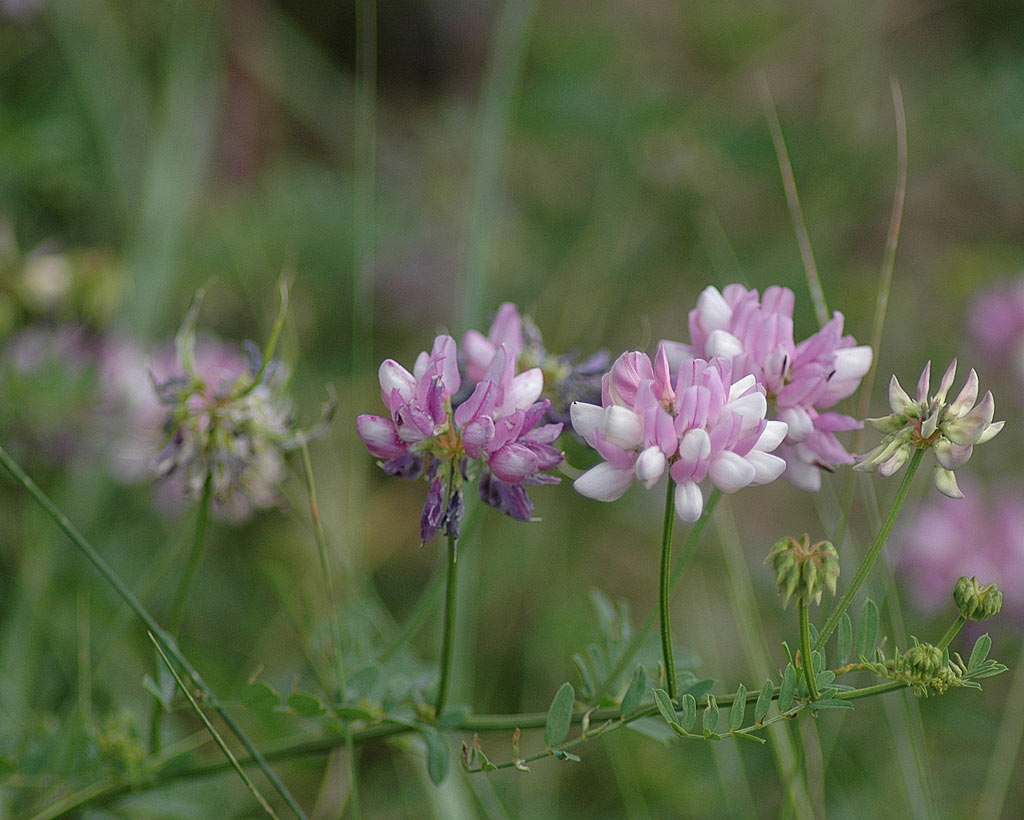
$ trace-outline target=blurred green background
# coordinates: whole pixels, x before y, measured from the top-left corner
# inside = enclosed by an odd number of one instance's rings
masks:
[[[899,80],[906,108],[910,182],[875,396],[893,371],[911,385],[924,362],[971,354],[962,331],[967,302],[977,289],[1024,269],[1024,7],[987,0],[956,2],[626,2],[415,0],[381,5],[305,0],[147,3],[109,0],[0,0],[0,334],[73,323],[153,347],[173,335],[196,287],[214,280],[199,324],[228,339],[266,339],[276,308],[278,277],[295,276],[284,344],[300,418],[313,420],[327,382],[337,388],[339,415],[312,451],[349,643],[402,623],[443,559],[441,542],[417,546],[424,487],[384,477],[354,434],[355,414],[380,411],[375,367],[386,356],[409,365],[439,330],[485,329],[501,301],[515,301],[537,321],[550,351],[650,348],[660,338],[685,339],[687,313],[706,284],[786,285],[796,291],[798,339],[816,327],[757,82],[764,71],[777,106],[826,296],[860,342],[868,341],[896,178],[896,128],[889,77]],[[90,782],[89,725],[143,734],[150,701],[141,679],[154,670],[151,646],[128,611],[11,482],[3,483],[0,537],[0,755],[23,762],[0,783],[0,816],[26,817]],[[567,483],[533,492],[542,523],[521,525],[486,509],[463,547],[455,701],[483,712],[544,710],[571,669],[569,656],[597,638],[588,590],[628,600],[638,621],[655,599],[661,495],[636,489],[614,506],[580,499]],[[359,752],[365,817],[691,818],[792,816],[769,747],[661,743],[625,730],[582,747],[583,764],[540,762],[531,772],[451,778],[440,791],[428,783],[418,749],[403,743],[368,745]],[[227,701],[256,673],[283,690],[311,685],[326,642],[323,586],[297,461],[284,506],[238,528],[215,523],[183,630],[183,650]],[[814,729],[792,727],[793,748],[821,749],[828,817],[975,817],[1012,675],[1008,674],[972,691],[915,703],[898,695],[861,702],[853,715],[822,715]],[[167,611],[187,550],[192,518],[155,513],[147,487],[120,487],[95,455],[46,447],[85,411],[90,393],[41,377],[4,395],[3,439],[159,617]],[[752,653],[774,670],[784,662],[779,639],[795,640],[795,614],[781,611],[762,558],[776,537],[832,527],[845,471],[815,500],[781,483],[729,499],[762,627],[755,641],[737,613],[734,575],[723,560],[732,518],[710,529],[675,603],[676,637],[724,693],[764,680]],[[118,801],[87,817],[252,817],[258,813],[243,785],[231,774]],[[336,817],[347,790],[343,765],[318,758],[280,765],[283,776],[315,817]],[[991,485],[1019,474],[1020,435],[1008,427],[999,453],[979,453],[971,463]],[[1015,389],[978,361],[983,386],[995,392],[999,417],[1018,418]],[[1020,628],[1008,618],[993,626],[994,656],[1016,667]],[[906,608],[906,632],[935,640],[955,613],[930,618]],[[285,717],[271,725],[251,722],[259,739],[318,729]],[[858,501],[851,526],[851,557],[862,553],[872,531]],[[438,607],[413,643],[429,661],[437,653]],[[1002,817],[1013,818],[1024,797],[1024,778],[1014,765]],[[177,738],[200,730],[188,711],[169,721]],[[509,737],[483,738],[492,760],[509,757]],[[39,275],[39,260],[56,262],[61,274]],[[868,584],[879,599],[886,588],[878,571]],[[875,481],[884,508],[895,487]]]

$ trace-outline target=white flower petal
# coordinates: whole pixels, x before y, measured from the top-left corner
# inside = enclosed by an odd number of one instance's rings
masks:
[[[788,425],[787,437],[791,444],[805,440],[813,431],[813,421],[807,410],[803,407],[798,406],[786,408],[779,413],[779,418]]]
[[[755,449],[746,455],[746,461],[754,467],[755,477],[751,483],[755,485],[761,485],[769,483],[780,477],[786,469],[787,462],[781,457]]]
[[[991,422],[978,439],[976,444],[979,444],[987,442],[1002,430],[1005,423],[1005,421]]]
[[[604,409],[601,431],[608,440],[626,450],[632,449],[640,445],[643,438],[643,424],[640,416],[628,408],[613,405]]]
[[[714,330],[726,328],[731,320],[733,311],[719,290],[713,286],[707,286],[697,299],[697,309],[698,323],[703,330],[708,333]]]
[[[583,438],[589,441],[591,436],[599,427],[603,418],[604,412],[603,407],[587,403],[575,401],[570,406],[570,419],[575,432]]]
[[[873,358],[873,353],[871,347],[867,345],[838,349],[833,359],[834,374],[832,378],[843,381],[862,379],[869,369]]]
[[[773,420],[768,420],[766,424],[765,428],[758,440],[754,446],[754,450],[768,453],[774,451],[786,438],[788,434],[788,426],[785,421]]]
[[[958,486],[955,475],[952,471],[940,467],[936,467],[934,473],[934,479],[936,487],[942,494],[954,499],[962,499],[964,497]]]
[[[581,494],[589,498],[604,501],[613,501],[621,497],[629,487],[633,479],[633,470],[617,468],[607,462],[603,462],[592,468],[574,481],[574,488]]]
[[[942,404],[945,402],[945,398],[955,378],[957,361],[955,357],[948,367],[940,381],[939,387],[935,397],[937,403]]]
[[[692,481],[678,484],[675,489],[674,498],[675,510],[682,521],[691,523],[699,519],[702,512],[704,503],[701,491],[697,483]]]
[[[705,430],[700,428],[690,430],[682,437],[679,447],[680,456],[688,465],[709,458],[711,450],[710,438]]]
[[[705,346],[705,354],[708,358],[720,356],[729,360],[744,353],[745,349],[741,341],[731,333],[723,329],[711,331]]]
[[[502,415],[510,414],[518,409],[528,410],[539,398],[543,390],[543,372],[538,368],[533,368],[514,377],[510,388],[502,400]]]
[[[911,410],[916,404],[903,389],[895,375],[893,375],[890,381],[888,397],[890,406],[894,414],[907,416]]]
[[[989,390],[980,402],[967,414],[942,425],[943,433],[956,444],[965,445],[977,443],[983,434],[987,432],[994,414],[994,400]]]
[[[753,374],[749,374],[735,382],[730,388],[728,401],[734,401],[750,391],[756,384],[756,380]]]
[[[393,360],[387,359],[380,366],[378,374],[382,392],[386,403],[395,388],[406,402],[410,401],[414,393],[416,381],[412,374],[402,366]]]
[[[643,451],[636,460],[635,473],[637,478],[644,483],[646,487],[650,488],[660,480],[664,473],[667,465],[667,459],[659,447],[651,446]]]
[[[974,405],[977,399],[979,388],[978,378],[975,370],[971,368],[966,382],[964,386],[957,397],[949,407],[949,411],[953,417],[958,417],[968,412]]]
[[[742,457],[730,451],[726,450],[710,463],[709,474],[713,483],[724,492],[733,493],[749,485],[754,479],[756,475],[755,467]]]

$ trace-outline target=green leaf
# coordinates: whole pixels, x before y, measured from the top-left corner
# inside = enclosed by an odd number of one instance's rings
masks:
[[[643,695],[647,687],[647,674],[644,668],[638,665],[634,672],[629,686],[622,700],[619,713],[623,716],[627,716],[635,712],[640,705]]]
[[[240,693],[240,699],[244,707],[260,712],[269,712],[281,703],[281,697],[270,685],[262,681],[254,681],[244,686]]]
[[[682,704],[681,724],[684,730],[688,732],[692,729],[696,721],[697,705],[696,700],[693,695],[687,693],[682,697],[681,706]]]
[[[358,670],[348,678],[347,687],[353,691],[357,697],[367,697],[379,680],[381,671],[379,667],[374,665],[369,665]]]
[[[837,665],[844,665],[848,662],[853,643],[853,635],[852,622],[848,613],[844,613],[838,624],[837,637]]]
[[[450,752],[447,744],[442,736],[434,730],[429,729],[422,732],[427,748],[427,768],[429,777],[434,785],[439,786],[446,778],[449,770],[450,760]]]
[[[712,690],[716,681],[712,679],[704,679],[696,682],[684,690],[684,694],[689,694],[698,700]]]
[[[665,721],[652,716],[636,719],[625,724],[625,728],[636,732],[648,738],[662,743],[666,745],[674,740],[678,733],[667,725]]]
[[[358,707],[347,705],[338,706],[334,711],[338,718],[345,721],[360,721],[369,722],[373,720],[373,715],[365,709]]]
[[[746,687],[741,683],[738,688],[733,704],[730,709],[729,722],[730,730],[734,732],[742,727],[746,704]]]
[[[658,688],[654,688],[654,694],[655,704],[666,723],[674,728],[680,724],[677,721],[674,707],[670,698],[665,690]]]
[[[557,760],[566,761],[581,762],[581,757],[562,749],[552,749],[552,754]]]
[[[835,673],[830,670],[825,670],[817,673],[815,680],[817,689],[820,691],[831,684],[835,679]]]
[[[326,709],[319,699],[314,696],[305,693],[297,692],[289,696],[287,700],[287,705],[292,711],[301,716],[308,717],[313,717],[322,714]]]
[[[447,708],[436,720],[436,725],[439,729],[448,731],[460,728],[471,715],[471,708],[467,705],[463,704],[452,708]]]
[[[751,734],[747,732],[739,731],[734,731],[729,734],[736,739],[754,742],[758,744],[765,744],[765,739]]]
[[[826,666],[826,659],[823,651],[812,650],[811,654],[812,658],[812,669],[816,675],[824,670]]]
[[[968,672],[972,672],[978,669],[987,658],[990,651],[992,642],[990,636],[986,633],[979,637],[975,643],[967,664]]]
[[[596,614],[601,633],[610,643],[615,641],[617,637],[617,620],[615,608],[609,598],[600,590],[596,588],[591,588],[589,597]]]
[[[575,691],[571,683],[566,682],[560,688],[553,699],[546,718],[544,740],[547,747],[555,747],[562,743],[566,737],[570,728],[575,697]]]
[[[787,712],[792,706],[796,691],[797,677],[795,667],[791,664],[787,664],[780,687],[780,691],[778,701],[778,707],[781,712]]]
[[[588,664],[585,658],[579,653],[574,653],[571,657],[571,661],[575,665],[580,678],[581,689],[584,699],[588,701],[592,699],[595,693],[595,688]]]
[[[870,658],[874,652],[877,641],[879,622],[879,614],[877,606],[871,599],[866,599],[857,625],[856,646],[856,654],[858,658]]]
[[[756,702],[754,714],[755,723],[762,724],[769,713],[774,692],[774,687],[771,680],[766,680]]]
[[[709,695],[708,702],[703,714],[702,725],[705,735],[713,734],[717,730],[720,714],[718,705],[713,695]]]

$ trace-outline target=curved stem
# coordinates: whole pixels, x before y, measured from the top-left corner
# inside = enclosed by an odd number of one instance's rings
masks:
[[[968,620],[961,613],[954,622],[944,634],[939,641],[937,645],[939,650],[945,650],[963,627]]]
[[[675,703],[677,686],[672,645],[669,602],[671,587],[671,545],[675,515],[674,504],[675,481],[670,477],[668,479],[664,517],[661,560],[659,598],[659,616],[662,653],[668,694],[671,700]]]
[[[914,452],[902,481],[898,489],[891,508],[887,516],[862,562],[850,586],[823,626],[814,645],[814,649],[821,649],[838,625],[843,614],[849,609],[857,592],[876,561],[892,529],[904,503],[911,484],[924,454],[924,450],[919,449]]]
[[[169,620],[169,632],[176,637],[179,630],[184,612],[184,606],[202,559],[206,532],[212,499],[212,471],[208,471],[204,481],[198,506],[195,532],[188,564],[177,589]]]
[[[812,702],[818,700],[820,696],[816,684],[812,652],[810,640],[809,619],[808,611],[809,606],[805,597],[801,596],[798,601],[800,642],[801,650],[801,660],[809,695]]]
[[[438,717],[442,714],[447,701],[454,645],[454,635],[457,583],[457,541],[450,533],[447,538],[448,546],[447,579],[442,647],[440,665],[440,677],[434,715]]]
[[[652,629],[658,613],[657,609],[652,607],[610,672],[602,683],[596,687],[595,699],[599,699],[609,694],[609,690],[625,671],[640,651]],[[689,531],[680,551],[678,559],[670,577],[670,592],[674,589],[700,541],[702,535],[713,514],[715,508],[723,493],[715,487],[710,493],[701,516]]]

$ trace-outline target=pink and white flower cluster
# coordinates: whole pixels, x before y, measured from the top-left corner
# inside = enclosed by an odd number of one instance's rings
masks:
[[[479,492],[484,501],[516,519],[530,520],[533,507],[523,485],[555,483],[560,479],[543,473],[561,463],[563,454],[552,445],[562,431],[562,424],[541,424],[550,402],[540,399],[544,377],[537,367],[516,375],[515,360],[504,343],[499,344],[468,398],[453,409],[453,398],[461,387],[456,344],[451,336],[438,335],[430,353],[420,353],[411,372],[389,358],[379,368],[382,399],[391,417],[363,414],[357,418],[357,431],[372,455],[383,460],[381,466],[388,473],[414,479],[426,473],[430,487],[421,522],[421,537],[425,542],[439,530],[457,539],[463,507],[462,484],[478,477]]]
[[[750,485],[769,483],[782,474],[787,463],[773,453],[787,435],[787,423],[766,420],[767,404],[764,389],[750,373],[734,380],[732,364],[726,358],[688,358],[671,369],[664,344],[653,362],[642,352],[629,352],[620,356],[602,382],[602,406],[575,401],[571,407],[572,422],[577,432],[606,459],[574,481],[576,490],[588,497],[609,502],[622,496],[635,478],[650,488],[667,472],[676,484],[674,502],[677,514],[683,521],[695,521],[703,511],[704,499],[700,484],[706,477],[718,488],[729,494]]]
[[[852,464],[854,460],[837,439],[834,433],[861,428],[862,423],[844,414],[825,411],[854,392],[873,361],[870,346],[857,346],[852,336],[843,335],[844,316],[837,311],[825,326],[798,345],[794,340],[793,315],[794,293],[786,288],[771,285],[761,297],[757,291],[733,283],[722,290],[709,286],[700,295],[696,308],[689,313],[690,345],[666,341],[669,360],[674,364],[691,357],[723,357],[731,363],[733,376],[752,375],[764,389],[775,418],[788,424],[788,434],[777,452],[786,462],[786,477],[802,490],[817,491],[820,487],[820,468],[830,469],[833,465]]]

